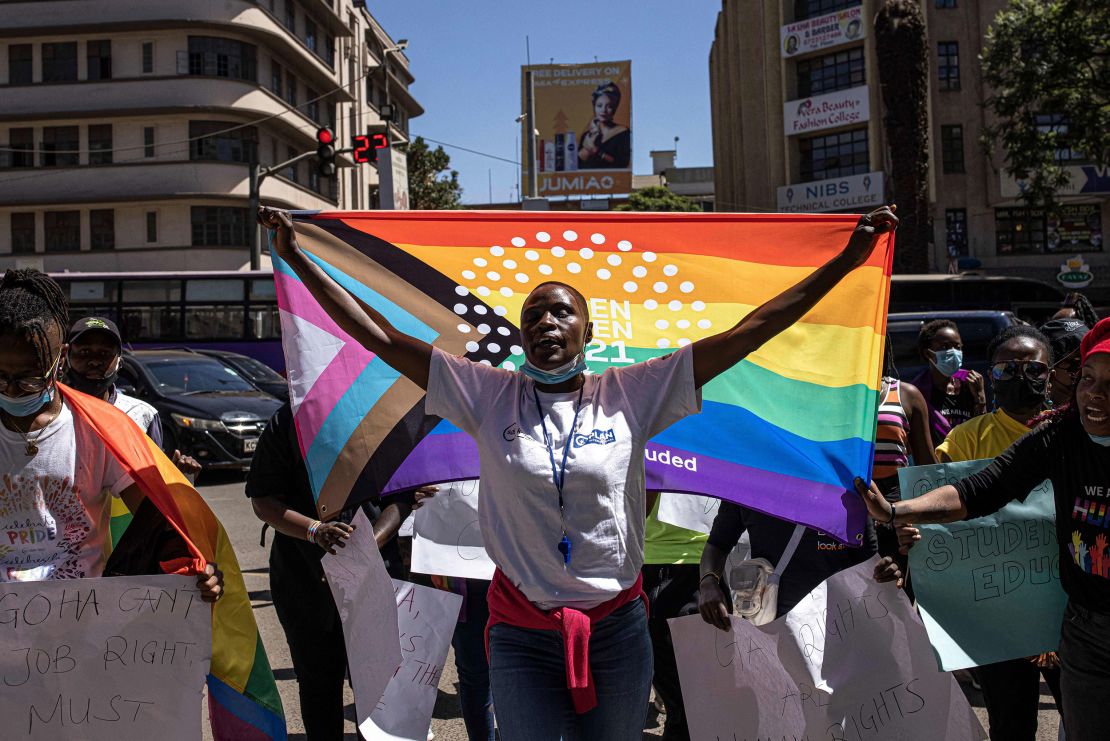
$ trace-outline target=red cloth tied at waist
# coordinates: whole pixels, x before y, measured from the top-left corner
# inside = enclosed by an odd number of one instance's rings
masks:
[[[642,576],[638,576],[634,584],[611,599],[585,611],[565,606],[546,611],[539,609],[497,569],[487,595],[490,618],[485,633],[487,659],[489,654],[489,631],[492,626],[503,623],[526,629],[557,631],[563,640],[567,686],[571,693],[576,713],[582,714],[596,707],[597,699],[589,664],[589,643],[593,624],[607,617],[616,610],[637,599],[643,599],[646,611],[648,607],[647,598],[642,588]]]

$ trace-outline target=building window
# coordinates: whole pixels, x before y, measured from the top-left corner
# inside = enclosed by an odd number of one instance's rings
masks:
[[[967,209],[946,209],[945,214],[946,238],[946,248],[948,257],[962,257],[968,255],[967,224]]]
[[[823,15],[839,10],[860,5],[862,0],[795,0],[795,21],[802,20]]]
[[[9,147],[12,151],[8,153],[10,157],[10,167],[34,167],[34,129],[30,127],[21,127],[9,129]]]
[[[285,101],[291,106],[297,106],[297,84],[296,79],[292,72],[287,70],[286,75],[286,94]]]
[[[141,46],[141,69],[143,74],[152,74],[154,71],[154,42],[143,42]]]
[[[158,240],[158,214],[154,211],[150,211],[145,213],[146,225],[146,243],[156,243]]]
[[[111,47],[111,40],[89,40],[87,44],[87,80],[107,80],[112,78]]]
[[[113,133],[111,124],[97,124],[88,126],[89,158],[89,165],[112,164]]]
[[[965,172],[962,125],[943,125],[941,129],[941,140],[942,172],[950,174],[960,174]]]
[[[59,43],[45,43],[41,44],[42,66],[42,78],[44,82],[77,81],[77,42],[61,42]]]
[[[306,16],[305,23],[305,44],[309,50],[315,53],[317,52],[317,28],[315,22]]]
[[[271,60],[271,91],[281,99],[283,96],[283,67],[275,60]]]
[[[153,158],[155,155],[155,127],[143,127],[144,153],[144,158]]]
[[[285,0],[284,5],[284,24],[290,33],[295,33],[295,6],[293,0]]]
[[[13,254],[33,254],[35,250],[35,212],[12,212],[11,217],[11,242]]]
[[[867,128],[863,128],[839,133],[799,140],[801,158],[800,171],[801,180],[805,182],[864,173],[868,171],[869,159]]]
[[[298,171],[297,163],[292,163],[285,169],[285,177],[294,183],[298,182]],[[296,149],[292,146],[287,146],[287,159],[293,159],[297,154]]]
[[[247,209],[232,207],[215,207],[193,206],[191,212],[192,246],[229,246],[244,247],[248,246],[249,237]]]
[[[814,59],[797,62],[798,97],[803,98],[830,92],[859,86],[865,84],[865,70],[864,51],[861,46],[844,51],[825,55]]]
[[[221,77],[252,81],[257,81],[256,50],[253,45],[235,40],[222,38],[189,36],[189,75]]]
[[[13,44],[8,47],[9,75],[9,84],[13,85],[32,84],[32,75],[33,63],[32,59],[33,51],[33,44]]]
[[[960,91],[960,76],[958,42],[951,41],[938,42],[938,82],[940,91]]]
[[[80,211],[45,211],[44,217],[45,251],[50,252],[75,251],[80,249]]]
[[[335,39],[331,34],[327,34],[325,37],[324,55],[323,56],[328,66],[334,68],[335,64]]]
[[[999,255],[1038,253],[1060,253],[1067,254],[1102,251],[1101,208],[1099,204],[1058,205],[1054,212],[1046,214],[1043,208],[995,208],[996,249]]]
[[[318,93],[314,90],[306,87],[306,113],[310,119],[318,123],[320,122],[319,109],[319,102],[315,99],[318,97]]]
[[[79,164],[79,156],[78,151],[80,147],[78,126],[62,126],[60,127],[44,127],[43,131],[40,158],[40,166],[75,166]]]
[[[1078,150],[1071,148],[1070,123],[1067,116],[1063,114],[1035,114],[1035,124],[1038,132],[1042,135],[1052,135],[1054,139],[1055,152],[1054,157],[1058,164],[1067,164],[1087,161],[1086,156]]]
[[[228,162],[252,163],[257,161],[257,130],[254,126],[240,128],[230,131],[226,131],[229,127],[228,122],[208,121],[189,121],[190,154],[190,160],[210,160]]]
[[[957,0],[935,0],[935,7],[938,9],[953,9],[957,7]]]
[[[115,248],[114,231],[114,209],[94,209],[89,211],[90,231],[90,250],[111,250]]]

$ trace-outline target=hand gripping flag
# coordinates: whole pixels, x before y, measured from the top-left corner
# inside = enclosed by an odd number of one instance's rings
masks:
[[[245,584],[233,548],[221,524],[188,480],[126,414],[98,399],[58,385],[74,415],[94,430],[131,478],[184,539],[193,557],[181,573],[199,573],[209,561],[217,564],[224,576],[225,595],[213,605],[213,647],[208,684],[210,721],[215,741],[261,741],[287,738],[281,699],[254,619]],[[113,543],[117,542],[130,518],[113,507]]]
[[[595,339],[585,355],[592,372],[644,360],[733,327],[744,315],[796,283],[843,250],[858,218],[849,215],[437,212],[340,212],[295,214],[299,243],[312,259],[356,299],[380,312],[398,329],[457,355],[512,370],[524,362],[517,317],[530,289],[553,279],[574,286],[588,298]],[[703,388],[703,412],[674,425],[648,444],[647,488],[712,495],[816,528],[854,545],[861,541],[865,515],[852,486],[853,476],[870,477],[893,240],[886,236],[863,266],[853,271],[801,321]],[[296,427],[321,516],[330,517],[349,502],[429,483],[478,477],[478,458],[474,441],[448,422],[425,414],[422,391],[352,340],[328,317],[286,263],[275,257],[274,268]]]

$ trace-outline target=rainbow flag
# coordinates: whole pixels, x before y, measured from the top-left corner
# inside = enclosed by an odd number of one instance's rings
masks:
[[[145,494],[183,537],[194,557],[178,573],[198,573],[209,562],[217,563],[224,576],[225,595],[213,605],[213,650],[208,685],[210,723],[215,741],[266,741],[286,738],[286,725],[276,685],[254,618],[246,587],[232,546],[222,526],[199,494],[177,468],[128,416],[105,402],[60,385],[63,396],[75,415],[90,426]],[[132,516],[114,504],[112,526],[113,544],[117,543]]]
[[[753,309],[801,280],[844,248],[858,217],[847,215],[658,214],[555,212],[339,212],[296,214],[300,246],[355,298],[381,312],[393,325],[448,352],[512,370],[524,362],[517,323],[524,298],[537,283],[553,279],[573,285],[589,299],[595,339],[585,355],[592,372],[658,356],[731,327]],[[852,545],[861,542],[865,515],[852,488],[853,476],[870,477],[893,240],[885,236],[869,260],[853,272],[802,320],[703,389],[703,412],[673,426],[648,444],[647,479],[651,489],[712,495],[825,531]],[[287,265],[275,257],[274,270],[297,431],[321,516],[328,517],[354,498],[479,475],[474,441],[447,421],[425,414],[422,391],[353,341],[326,314]]]

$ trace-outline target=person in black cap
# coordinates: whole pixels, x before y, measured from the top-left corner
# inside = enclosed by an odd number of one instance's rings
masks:
[[[1080,345],[1083,338],[1090,329],[1088,325],[1077,319],[1066,318],[1051,320],[1041,327],[1041,332],[1050,340],[1053,362],[1048,391],[1048,405],[1057,409],[1073,399],[1075,383],[1080,371]]]
[[[109,402],[129,416],[160,448],[163,444],[162,429],[158,411],[148,403],[120,392],[115,387],[122,355],[122,342],[120,333],[115,323],[105,317],[86,317],[75,322],[69,330],[65,358],[65,382],[77,390]],[[199,473],[201,466],[196,460],[175,450],[171,457],[180,470],[190,476]]]

